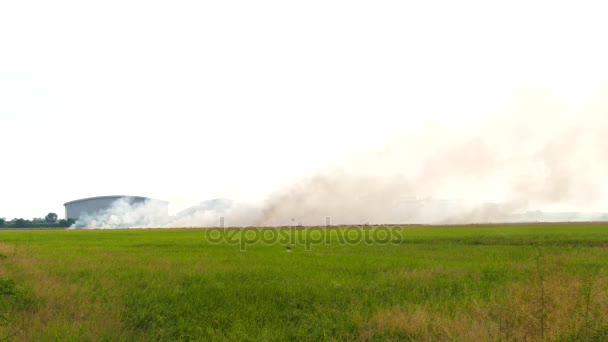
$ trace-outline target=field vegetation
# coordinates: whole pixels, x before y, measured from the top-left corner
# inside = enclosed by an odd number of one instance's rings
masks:
[[[97,230],[0,230],[0,338],[11,340],[108,340],[275,340],[512,341],[607,341],[608,334],[608,225],[597,224],[566,225],[463,226],[459,227],[390,227],[390,238],[382,243],[367,240],[345,241],[340,236],[373,227],[338,227],[323,231],[330,238],[307,245],[302,239],[322,231],[284,229],[279,233],[290,238],[260,241],[254,239],[262,230],[216,231],[214,236],[201,229]],[[246,248],[241,244],[244,234],[249,234]]]

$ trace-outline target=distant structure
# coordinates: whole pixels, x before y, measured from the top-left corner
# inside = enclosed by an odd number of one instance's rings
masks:
[[[66,219],[78,219],[83,215],[94,216],[94,215],[110,208],[115,201],[125,199],[131,204],[143,204],[149,201],[153,201],[165,208],[167,214],[168,216],[168,202],[158,200],[146,197],[117,195],[118,196],[102,196],[79,199],[64,203]]]
[[[176,217],[184,217],[192,215],[196,213],[211,212],[221,213],[224,212],[234,204],[230,199],[220,198],[216,198],[214,199],[208,200],[201,202],[196,206],[190,207],[181,211],[176,214]]]

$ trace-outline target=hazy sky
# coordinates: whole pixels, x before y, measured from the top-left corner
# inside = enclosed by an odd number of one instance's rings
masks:
[[[171,201],[171,213],[212,197],[257,198],[319,168],[337,164],[355,152],[381,145],[385,138],[406,133],[427,121],[448,125],[469,125],[508,106],[514,95],[529,88],[548,92],[573,114],[608,83],[607,8],[604,1],[310,1],[45,1],[0,1],[0,217],[42,217],[51,210],[63,217],[63,202],[83,197],[117,194],[149,196]]]

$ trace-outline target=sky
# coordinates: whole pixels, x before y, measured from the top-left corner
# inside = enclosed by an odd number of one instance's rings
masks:
[[[319,170],[346,165],[351,157],[380,147],[392,138],[410,134],[429,124],[461,130],[511,107],[515,98],[529,91],[546,93],[573,118],[608,87],[608,50],[606,43],[608,5],[601,1],[304,1],[51,1],[0,1],[0,217],[42,217],[52,211],[63,217],[63,203],[78,198],[118,194],[146,196],[169,201],[171,214],[207,199],[221,197],[254,201]]]

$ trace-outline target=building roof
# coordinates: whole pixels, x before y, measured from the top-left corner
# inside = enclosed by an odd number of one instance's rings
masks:
[[[151,198],[139,196],[114,195],[112,196],[100,196],[85,198],[80,199],[71,201],[64,203],[64,206],[80,202],[99,199],[113,199],[128,198],[132,198],[138,200],[151,200],[160,202],[169,203],[168,202]]]

